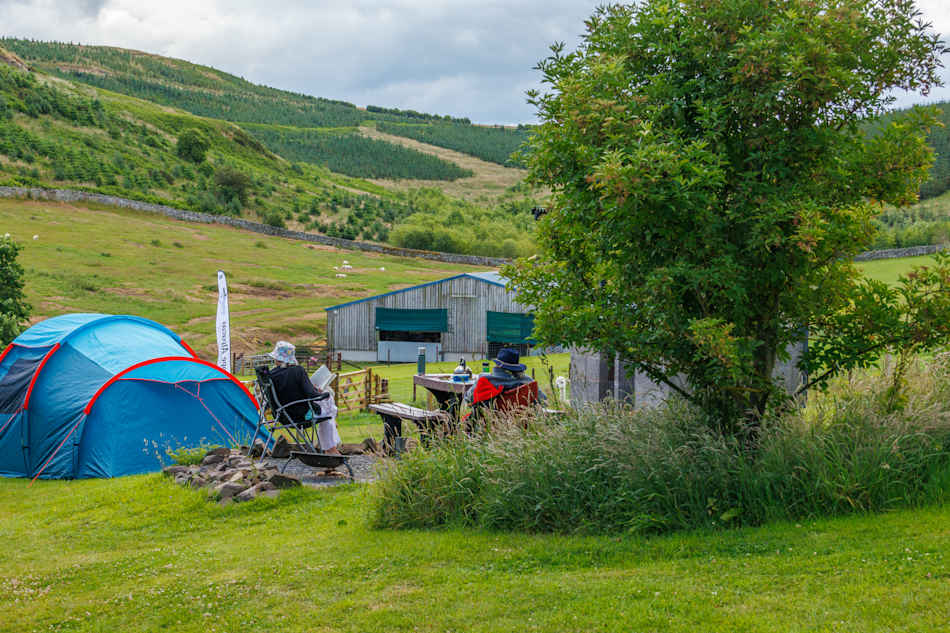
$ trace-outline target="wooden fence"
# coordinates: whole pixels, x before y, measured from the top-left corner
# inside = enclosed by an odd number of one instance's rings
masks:
[[[366,410],[370,404],[390,401],[388,380],[381,379],[379,375],[374,375],[371,368],[357,371],[339,374],[331,385],[335,394],[335,400],[339,413],[353,411]]]
[[[333,371],[340,372],[344,363],[340,353],[333,354],[327,347],[297,347],[296,356],[298,363],[310,373],[322,364],[326,366]],[[232,372],[236,374],[252,374],[257,367],[273,364],[273,359],[267,354],[246,355],[242,353],[234,353],[232,357]]]
[[[368,405],[391,401],[389,390],[389,381],[373,373],[371,369],[367,369],[338,375],[330,384],[335,394],[335,400],[339,413],[354,411],[368,410]],[[256,391],[256,380],[243,380],[241,381],[260,401],[260,394]]]

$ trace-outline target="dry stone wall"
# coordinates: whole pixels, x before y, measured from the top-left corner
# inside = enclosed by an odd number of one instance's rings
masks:
[[[853,259],[856,261],[863,261],[898,258],[926,255],[931,255],[946,248],[946,245],[927,245],[902,248],[870,251],[858,255]]]
[[[0,197],[45,200],[65,202],[88,202],[152,213],[158,213],[177,220],[210,224],[222,224],[262,234],[322,244],[342,249],[377,253],[394,256],[420,258],[450,263],[466,264],[496,268],[510,261],[504,258],[499,258],[408,249],[289,230],[229,216],[208,214],[108,195],[74,190],[16,187],[0,186]]]

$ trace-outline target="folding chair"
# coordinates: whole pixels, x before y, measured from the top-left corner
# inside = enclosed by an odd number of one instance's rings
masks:
[[[472,431],[479,422],[483,422],[487,412],[492,411],[510,413],[538,404],[539,400],[538,383],[534,381],[506,389],[494,385],[483,375],[478,382],[485,381],[483,385],[476,384],[472,406],[472,410],[465,420],[467,430]]]
[[[261,406],[255,439],[262,428],[267,429],[276,446],[279,431],[285,431],[292,439],[298,450],[290,450],[290,457],[281,468],[282,474],[292,459],[297,459],[306,465],[331,469],[343,464],[353,480],[353,473],[345,456],[327,454],[320,451],[317,433],[317,427],[320,422],[330,419],[329,415],[320,417],[321,409],[318,403],[329,398],[329,393],[324,393],[312,398],[303,399],[285,403],[280,402],[269,369],[265,367],[259,367],[255,369],[257,377],[256,385],[261,397]],[[305,402],[312,415],[309,419],[293,419],[288,408]],[[273,446],[269,446],[270,438],[262,446],[261,458],[273,452]],[[267,420],[267,410],[272,412],[273,420]]]

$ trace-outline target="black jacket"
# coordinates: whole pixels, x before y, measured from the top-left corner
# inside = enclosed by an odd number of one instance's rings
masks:
[[[270,370],[269,374],[273,383],[280,406],[299,400],[320,397],[321,393],[313,386],[305,369],[298,365],[288,365]],[[294,422],[302,422],[306,419],[307,413],[310,409],[308,403],[302,401],[301,403],[289,406],[285,410]],[[319,416],[319,405],[314,403],[315,416]]]

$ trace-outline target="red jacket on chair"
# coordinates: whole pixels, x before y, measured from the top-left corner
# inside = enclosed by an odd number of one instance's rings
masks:
[[[544,396],[539,391],[537,382],[523,377],[516,377],[508,372],[502,373],[480,376],[465,398],[471,402],[473,411],[469,416],[481,409],[487,407],[500,411],[508,411],[521,407],[529,406],[539,401]]]

